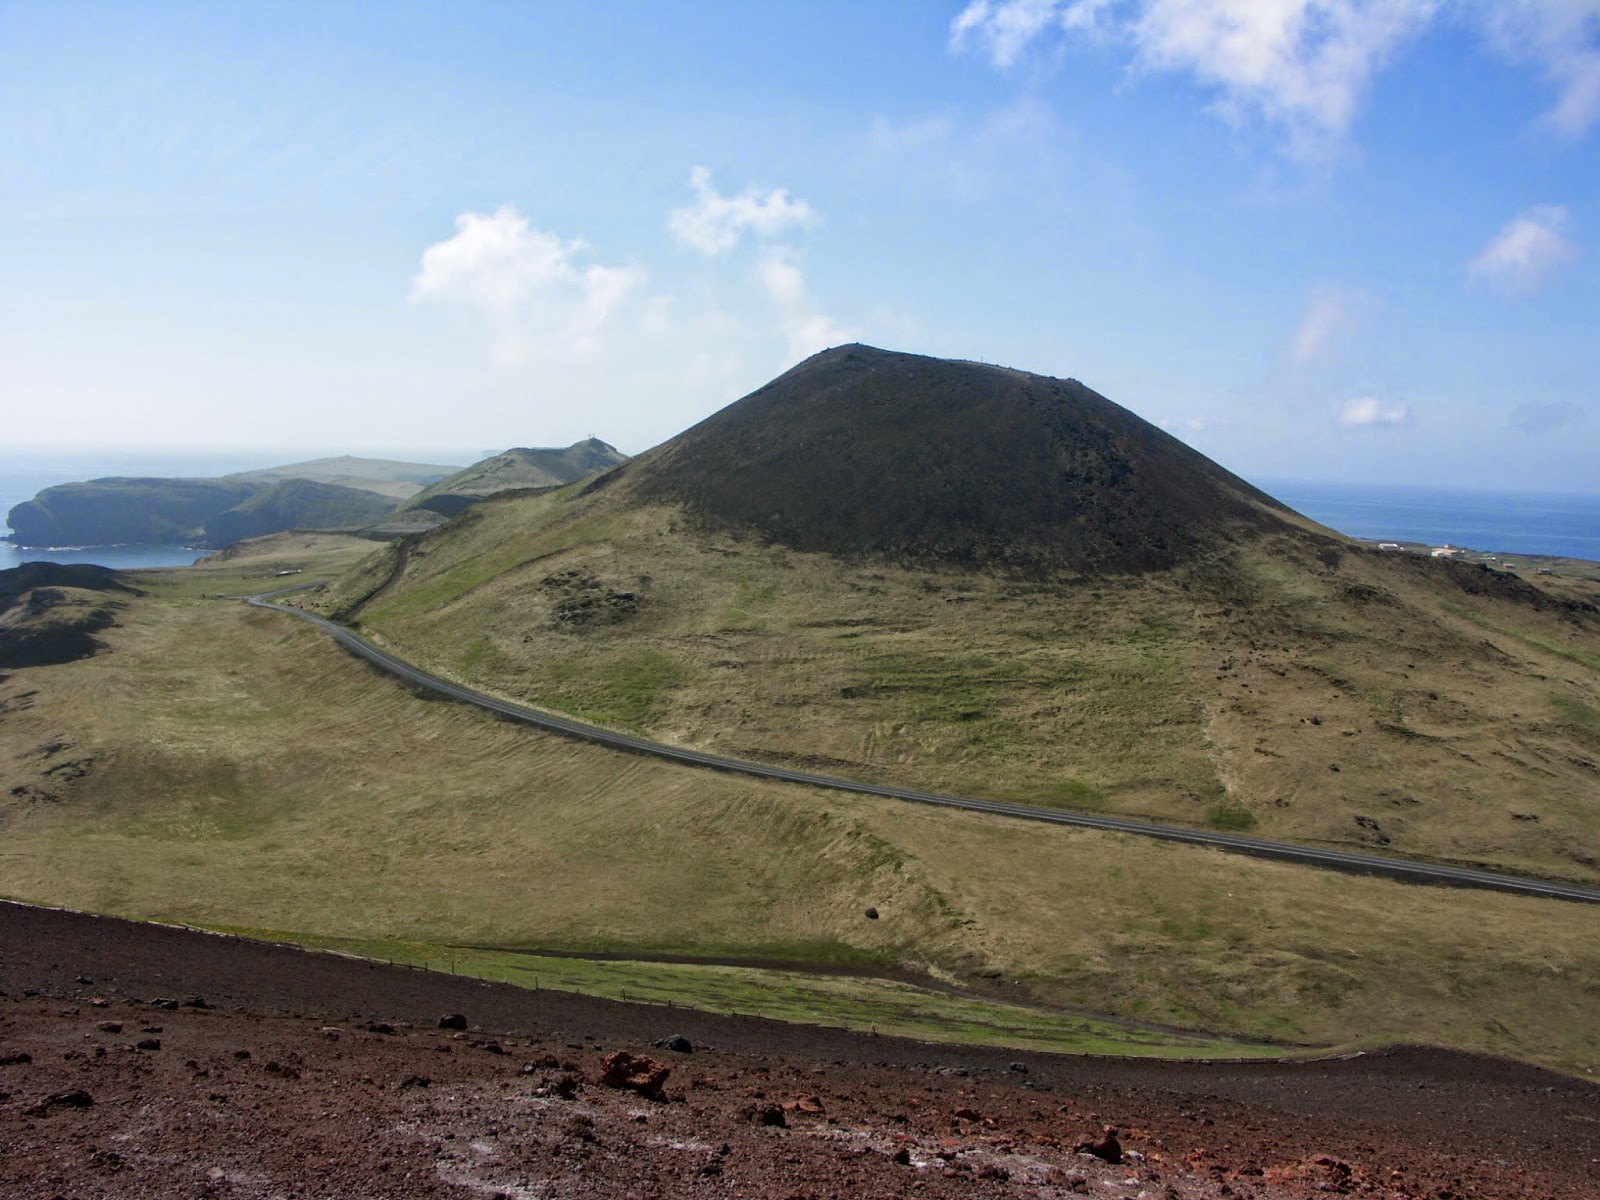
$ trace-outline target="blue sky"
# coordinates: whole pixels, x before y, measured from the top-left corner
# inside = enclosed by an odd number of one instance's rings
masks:
[[[0,3],[0,414],[8,449],[257,447],[460,459],[511,445],[560,445],[593,433],[633,453],[667,438],[824,346],[850,340],[1076,377],[1246,476],[1600,492],[1600,0],[1034,0],[901,4]]]

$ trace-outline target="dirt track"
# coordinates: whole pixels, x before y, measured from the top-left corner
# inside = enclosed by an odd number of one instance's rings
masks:
[[[1600,1086],[1485,1058],[1416,1049],[1301,1066],[1168,1064],[975,1051],[518,989],[183,931],[4,904],[0,921],[0,1196],[71,1197],[997,1196],[1314,1197],[1339,1193],[1415,1197],[1593,1197],[1600,1194]],[[599,1085],[602,1058],[622,1048],[671,1066],[664,1103]],[[1116,1166],[1073,1149],[1111,1123],[1130,1157]],[[650,1046],[676,1033],[695,1045],[690,1054]],[[467,1032],[439,1029],[440,1016],[465,1014]]]

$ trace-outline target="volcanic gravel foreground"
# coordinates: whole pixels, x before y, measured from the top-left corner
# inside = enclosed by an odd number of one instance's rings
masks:
[[[329,1197],[1022,1197],[1305,1198],[1341,1194],[1416,1197],[1600,1197],[1600,1088],[1580,1080],[1486,1058],[1416,1048],[1299,1065],[1180,1064],[975,1050],[526,990],[207,934],[4,904],[0,923],[0,1197],[30,1198]]]

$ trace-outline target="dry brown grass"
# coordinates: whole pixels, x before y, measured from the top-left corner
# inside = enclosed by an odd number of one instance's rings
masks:
[[[1600,881],[1600,623],[1592,614],[1464,590],[1480,581],[1441,566],[1353,550],[1322,560],[1291,541],[1250,547],[1180,572],[1043,585],[974,574],[913,572],[687,532],[672,510],[612,505],[606,493],[576,501],[566,496],[490,502],[417,547],[401,579],[359,612],[365,630],[434,669],[508,696],[724,753],[966,794],[1079,807],[1580,880]],[[599,606],[600,620],[567,620],[575,601],[629,592],[638,608]],[[341,593],[345,603],[384,577],[390,562],[376,560]]]
[[[254,558],[160,581],[105,634],[113,649],[94,660],[15,673],[0,686],[0,893],[32,901],[194,923],[346,937],[908,966],[984,990],[1126,1018],[1318,1044],[1405,1037],[1483,1048],[1582,1070],[1600,1060],[1600,1036],[1592,1019],[1600,971],[1600,913],[1590,907],[1354,879],[1185,848],[747,781],[621,756],[496,721],[469,708],[416,698],[286,617],[192,595],[229,590],[290,554],[280,545]],[[306,553],[354,556],[368,547],[321,544]]]

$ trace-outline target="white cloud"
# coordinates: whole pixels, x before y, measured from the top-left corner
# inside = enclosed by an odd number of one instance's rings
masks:
[[[1218,93],[1218,111],[1233,123],[1251,115],[1284,129],[1295,153],[1316,156],[1346,133],[1374,76],[1397,46],[1426,27],[1438,7],[1437,0],[999,0],[973,0],[950,25],[950,50],[960,52],[975,44],[996,68],[1013,67],[1032,44],[1053,33],[1095,38],[1113,34],[1129,43],[1146,69],[1186,72]]]
[[[1537,290],[1557,271],[1576,257],[1576,248],[1567,236],[1570,215],[1564,206],[1540,205],[1528,209],[1509,221],[1469,265],[1469,274],[1508,292],[1526,294]]]
[[[1187,73],[1217,94],[1216,110],[1233,124],[1254,116],[1286,131],[1291,150],[1303,156],[1319,156],[1346,134],[1375,74],[1399,45],[1425,28],[1439,7],[1435,0],[1003,0],[974,0],[952,22],[950,44],[956,53],[975,45],[994,66],[1004,69],[1016,64],[1031,45],[1051,35],[1087,38],[1115,36],[1132,45],[1139,63],[1151,70]]]
[[[791,197],[786,189],[778,188],[762,191],[751,187],[736,196],[722,195],[712,184],[709,169],[697,165],[691,172],[690,184],[696,195],[694,204],[672,211],[666,226],[680,241],[708,255],[716,255],[733,248],[747,230],[761,237],[771,237],[790,227],[807,228],[819,220],[818,214],[805,200]]]
[[[787,254],[775,252],[763,259],[758,268],[758,277],[770,297],[782,305],[789,307],[805,303],[807,294],[803,274]]]
[[[487,331],[494,365],[471,384],[481,396],[497,392],[501,406],[540,432],[498,435],[527,444],[551,444],[592,430],[631,450],[678,431],[818,349],[858,339],[861,331],[837,321],[809,288],[803,261],[783,237],[815,219],[809,206],[780,191],[719,197],[706,174],[697,172],[702,204],[675,216],[690,244],[698,237],[706,255],[674,256],[676,275],[665,282],[637,266],[608,263],[584,241],[537,228],[510,205],[493,212],[462,212],[452,234],[423,250],[409,293],[413,303],[460,313],[474,329]],[[717,248],[745,238],[763,239],[749,260],[717,254]]]
[[[1558,95],[1544,122],[1566,137],[1582,137],[1600,121],[1600,0],[1272,0],[971,0],[950,23],[950,52],[976,54],[1001,71],[1023,64],[1034,48],[1074,41],[1119,41],[1132,49],[1136,62],[1149,70],[1188,74],[1216,95],[1215,111],[1234,124],[1254,117],[1284,131],[1291,151],[1306,158],[1320,158],[1345,137],[1374,79],[1399,47],[1445,16],[1465,22],[1500,56],[1540,71]]]
[[[1314,294],[1295,332],[1291,352],[1294,364],[1304,366],[1328,357],[1337,349],[1339,343],[1347,339],[1360,328],[1364,308],[1368,307],[1368,299],[1363,292],[1325,287]]]
[[[533,349],[586,353],[596,349],[599,332],[647,278],[642,268],[579,264],[588,247],[581,239],[568,240],[535,228],[510,205],[489,214],[466,212],[456,218],[456,235],[426,248],[412,285],[411,300],[449,302],[479,313],[490,324],[496,360],[507,366],[521,362]]]
[[[1531,436],[1568,426],[1582,421],[1586,415],[1585,410],[1577,404],[1569,401],[1545,403],[1526,402],[1520,405],[1510,413],[1509,423],[1514,427]]]
[[[842,325],[818,309],[811,298],[802,272],[789,251],[777,248],[765,256],[757,267],[758,282],[780,310],[780,323],[788,345],[789,359],[797,361],[825,348],[858,340],[862,334],[858,328]]]
[[[1403,402],[1386,405],[1374,396],[1363,396],[1350,399],[1342,407],[1337,417],[1338,425],[1347,428],[1382,427],[1396,427],[1412,424],[1412,415],[1408,405]]]
[[[1274,4],[1255,0],[1153,0],[1132,28],[1142,62],[1157,70],[1186,71],[1218,91],[1218,112],[1236,124],[1252,114],[1286,130],[1291,150],[1303,155],[1318,155],[1347,132],[1374,75],[1398,45],[1424,27],[1434,14],[1433,0],[1280,0]]]
[[[1494,45],[1515,61],[1535,64],[1558,90],[1557,104],[1545,115],[1546,122],[1565,136],[1576,138],[1586,134],[1600,118],[1600,0],[1521,0],[1517,3],[1484,3],[1484,20]]]
[[[949,41],[951,52],[960,53],[975,44],[992,65],[1000,69],[1008,69],[1015,65],[1032,43],[1049,30],[1093,30],[1099,27],[1101,13],[1111,7],[1112,0],[981,0],[973,0],[952,22]]]

